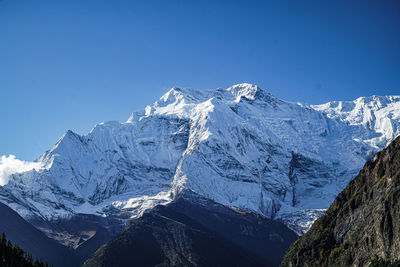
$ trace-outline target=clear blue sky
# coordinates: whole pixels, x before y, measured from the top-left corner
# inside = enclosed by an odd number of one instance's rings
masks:
[[[175,86],[202,88],[227,87],[236,83],[247,82],[257,84],[281,99],[315,104],[335,100],[350,100],[360,96],[400,94],[400,1],[205,1],[181,0],[147,1],[89,0],[41,1],[0,0],[0,154],[14,154],[21,159],[32,160],[54,144],[66,129],[70,129],[84,135],[98,122],[112,120],[125,121],[133,110],[140,110],[157,99],[169,88]]]

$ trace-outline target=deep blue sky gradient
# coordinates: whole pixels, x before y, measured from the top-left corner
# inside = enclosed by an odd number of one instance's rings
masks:
[[[0,5],[0,154],[13,154],[25,160],[33,160],[55,143],[65,130],[70,129],[84,135],[98,122],[112,120],[125,121],[132,111],[141,109],[153,102],[171,87],[176,86],[205,89],[230,86],[236,83],[247,82],[257,84],[281,99],[315,104],[335,100],[351,100],[360,96],[400,94],[400,1],[220,1],[166,0],[162,1],[76,0],[63,1],[1,0]]]

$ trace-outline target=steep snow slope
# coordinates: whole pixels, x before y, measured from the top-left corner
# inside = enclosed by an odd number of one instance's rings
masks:
[[[368,97],[361,97],[353,101],[335,101],[320,105],[314,105],[312,108],[326,113],[329,118],[340,120],[350,125],[361,125],[368,131],[370,131],[371,139],[363,140],[379,150],[385,148],[389,141],[394,140],[394,138],[400,134],[400,96],[374,96]]]
[[[12,175],[7,185],[0,187],[0,199],[27,219],[38,218],[49,220],[68,217],[79,212],[106,216],[116,216],[122,219],[136,217],[157,204],[170,202],[181,189],[188,188],[203,196],[223,204],[252,210],[271,218],[282,220],[298,232],[306,231],[313,220],[320,216],[338,194],[357,173],[368,157],[399,134],[400,97],[382,97],[360,98],[352,102],[333,102],[317,106],[310,106],[282,101],[256,86],[248,84],[239,84],[227,89],[201,90],[173,88],[158,101],[141,112],[133,113],[126,123],[112,122],[98,124],[87,136],[80,136],[70,131],[66,132],[52,149],[44,153],[37,161],[43,165],[42,169]]]

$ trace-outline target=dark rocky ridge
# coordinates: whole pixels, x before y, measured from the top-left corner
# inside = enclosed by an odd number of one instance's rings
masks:
[[[307,233],[294,242],[286,254],[281,266],[367,266],[379,262],[387,264],[393,263],[398,264],[400,259],[400,137],[398,137],[385,149],[377,154],[373,161],[368,161],[358,175],[337,197],[324,216],[318,219]]]
[[[124,229],[123,223],[114,218],[104,218],[99,216],[88,214],[77,214],[70,218],[60,219],[51,221],[35,220],[29,222],[44,233],[50,238],[67,247],[74,251],[75,254],[79,256],[82,262],[93,254],[99,247],[113,238]]]
[[[87,214],[77,214],[70,218],[47,221],[37,218],[27,221],[6,205],[0,203],[0,235],[3,231],[11,241],[17,244],[28,253],[32,254],[34,259],[39,259],[47,262],[57,267],[68,266],[68,267],[79,266],[102,245],[113,238],[125,228],[122,222],[112,218],[105,218],[98,216]]]
[[[183,192],[176,200],[165,206],[157,206],[138,219],[133,220],[131,224],[124,231],[111,241],[102,246],[90,259],[85,262],[84,266],[278,266],[285,251],[292,241],[296,239],[297,235],[281,223],[268,219],[253,212],[232,209],[207,199],[199,197],[191,192]]]
[[[73,250],[59,244],[55,241],[47,237],[47,236],[25,220],[13,210],[0,202],[0,233],[4,232],[9,240],[14,244],[15,243],[27,253],[31,253],[34,259],[38,259],[49,263],[57,267],[62,267],[79,266],[81,260]],[[3,266],[1,261],[0,266]]]

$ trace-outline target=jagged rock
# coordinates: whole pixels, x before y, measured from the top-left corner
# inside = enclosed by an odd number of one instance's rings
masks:
[[[310,230],[293,244],[286,254],[281,266],[370,266],[370,264],[378,264],[374,266],[400,266],[400,136],[386,148],[375,156],[374,160],[368,161],[358,175],[337,197],[326,213],[313,224]]]

